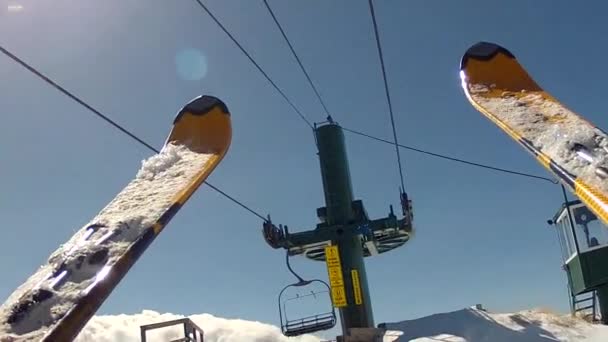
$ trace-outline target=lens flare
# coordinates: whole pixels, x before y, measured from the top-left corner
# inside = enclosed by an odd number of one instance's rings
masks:
[[[176,55],[175,61],[178,75],[181,79],[193,81],[200,80],[206,76],[208,67],[207,60],[203,53],[197,49],[190,48],[179,51]]]
[[[24,9],[22,5],[18,4],[8,4],[7,8],[8,12],[18,12],[23,10]]]

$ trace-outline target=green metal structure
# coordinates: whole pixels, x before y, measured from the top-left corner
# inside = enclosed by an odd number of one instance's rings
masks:
[[[314,131],[317,145],[325,200],[325,206],[317,209],[317,215],[320,221],[315,229],[291,234],[284,226],[277,227],[268,220],[264,226],[264,235],[267,242],[274,248],[282,248],[287,250],[288,256],[302,255],[312,260],[326,262],[331,288],[331,297],[334,307],[339,309],[342,331],[345,336],[354,328],[374,328],[374,320],[366,273],[364,258],[384,253],[404,245],[413,234],[411,202],[405,193],[401,193],[402,218],[398,220],[391,205],[388,216],[378,219],[370,219],[361,200],[355,200],[352,187],[343,129],[329,118],[330,121],[315,125]],[[316,329],[313,319],[309,327],[299,329],[310,332]],[[326,253],[329,249],[332,254],[327,261]],[[293,332],[283,330],[286,335],[293,336]],[[327,329],[319,324],[319,330]]]
[[[549,222],[555,226],[557,231],[562,253],[563,269],[566,271],[570,296],[570,304],[572,315],[581,312],[585,312],[594,320],[599,320],[604,324],[608,324],[608,262],[608,230],[588,208],[579,200],[565,202]]]

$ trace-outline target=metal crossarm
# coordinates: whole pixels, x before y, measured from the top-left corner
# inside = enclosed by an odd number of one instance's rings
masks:
[[[170,342],[204,342],[204,331],[188,318],[178,319],[169,321],[156,323],[145,325],[140,326],[141,342],[147,342],[146,335],[147,331],[152,330],[178,325],[182,325],[183,327],[184,337],[169,341]]]

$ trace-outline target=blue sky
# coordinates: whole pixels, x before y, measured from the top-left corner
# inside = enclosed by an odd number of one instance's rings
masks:
[[[144,4],[124,1],[0,1],[0,44],[46,73],[50,77],[158,148],[167,136],[174,113],[186,102],[201,93],[221,97],[232,111],[234,135],[230,152],[208,181],[293,230],[311,229],[317,222],[315,208],[324,205],[319,168],[310,130],[249,61],[194,1],[148,1]],[[606,75],[603,14],[607,6],[599,1],[575,7],[568,1],[416,1],[377,1],[375,5],[400,143],[471,160],[546,176],[546,172],[517,145],[470,106],[460,87],[458,68],[461,54],[479,40],[495,41],[509,48],[548,91],[604,129],[608,125],[603,115]],[[498,312],[541,306],[567,311],[566,279],[559,267],[560,257],[555,233],[545,222],[561,203],[560,188],[547,182],[492,172],[403,150],[406,187],[415,207],[416,237],[400,250],[366,260],[376,322],[396,321],[481,303]],[[89,220],[130,181],[149,152],[7,58],[0,56],[0,107],[3,113],[0,128],[0,214],[4,220],[0,241],[0,297],[5,298],[59,246]],[[146,309],[185,314],[200,313],[277,323],[276,300],[279,290],[293,280],[284,266],[284,253],[268,248],[260,235],[261,221],[205,186],[201,188],[151,247],[101,308],[100,313],[131,313]],[[391,129],[367,1],[274,1],[269,1],[336,120],[343,126],[390,139]],[[261,1],[204,1],[310,120],[321,121],[326,116]],[[385,216],[390,204],[398,205],[398,175],[393,147],[357,136],[346,134],[355,196],[363,200],[371,217]],[[297,258],[292,263],[305,277],[326,277],[324,265]],[[183,63],[194,50],[207,64],[190,67]],[[23,10],[8,12],[7,5],[20,3]]]

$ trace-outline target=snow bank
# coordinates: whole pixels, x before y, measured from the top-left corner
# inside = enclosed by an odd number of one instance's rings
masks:
[[[201,314],[188,317],[205,331],[204,340],[206,342],[319,342],[319,339],[311,335],[288,339],[281,334],[280,329],[274,326],[262,323],[237,319],[228,319],[220,318],[207,314]],[[177,319],[184,318],[184,316],[168,313],[163,314],[153,311],[145,310],[140,313],[132,315],[112,315],[96,316],[89,321],[74,342],[140,342],[140,326],[153,323],[157,323]],[[183,329],[180,334],[181,325],[170,328],[162,328],[150,331],[147,335],[148,342],[164,342],[183,337]]]
[[[581,319],[572,317],[568,315],[561,315],[545,310],[528,310],[515,313],[492,313],[471,308],[451,312],[441,313],[417,319],[385,324],[386,329],[403,331],[403,335],[394,341],[403,342],[435,342],[439,341],[448,342],[553,342],[557,341],[578,342],[608,342],[608,326],[591,324]]]
[[[523,311],[515,313],[493,313],[472,308],[467,308],[457,311],[437,314],[417,319],[383,324],[387,331],[384,341],[407,342],[552,342],[560,341],[571,342],[608,342],[608,326],[591,324],[581,319],[540,309]],[[320,338],[310,335],[289,339],[281,335],[280,330],[275,326],[247,320],[218,318],[208,314],[199,314],[188,317],[205,331],[205,342],[321,342]],[[182,318],[185,316],[167,313],[163,314],[153,311],[145,310],[140,313],[132,315],[115,315],[95,316],[82,331],[75,342],[139,342],[139,326]],[[163,328],[147,335],[150,342],[164,342],[181,337],[179,328]]]

